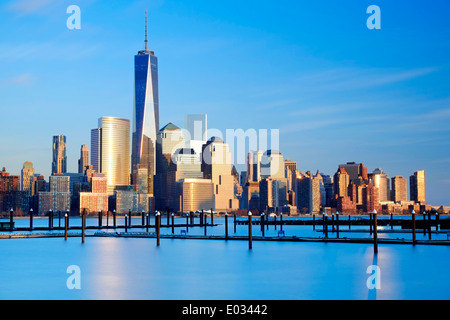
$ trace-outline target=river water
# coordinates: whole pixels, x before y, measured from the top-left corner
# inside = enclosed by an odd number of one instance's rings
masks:
[[[379,245],[379,254],[374,256],[371,244],[294,242],[272,242],[254,241],[252,250],[248,250],[248,243],[244,241],[198,240],[186,239],[161,239],[161,245],[157,248],[155,239],[87,237],[84,245],[77,236],[66,241],[62,238],[28,239],[0,239],[0,299],[157,299],[168,300],[191,299],[197,300],[234,299],[289,300],[308,299],[450,299],[450,246],[428,245]],[[70,265],[78,265],[81,289],[68,289],[67,279],[72,275],[66,272]],[[371,264],[379,267],[380,289],[369,289],[367,281],[371,274],[366,271]],[[190,228],[190,232],[200,233],[203,228]]]

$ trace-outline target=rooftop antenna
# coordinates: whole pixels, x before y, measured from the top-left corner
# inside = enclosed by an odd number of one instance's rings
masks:
[[[147,51],[147,46],[148,42],[147,37],[147,9],[145,12],[145,51]]]

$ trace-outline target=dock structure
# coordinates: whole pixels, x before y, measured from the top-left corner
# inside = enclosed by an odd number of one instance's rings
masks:
[[[87,214],[83,212],[80,225],[70,224],[68,212],[63,216],[63,224],[60,218],[61,214],[56,212],[49,212],[48,216],[42,218],[50,220],[39,226],[32,223],[34,216],[30,214],[30,226],[16,227],[14,219],[14,212],[10,212],[9,220],[0,221],[0,239],[51,237],[62,237],[67,238],[81,236],[83,244],[86,237],[133,237],[156,238],[158,247],[161,239],[192,239],[215,240],[247,240],[251,250],[253,241],[329,242],[350,243],[372,243],[374,247],[374,252],[378,253],[378,244],[443,244],[450,245],[450,220],[448,216],[427,214],[417,220],[415,214],[394,218],[392,215],[388,217],[378,215],[375,210],[370,217],[365,216],[348,216],[348,220],[340,212],[330,217],[326,214],[297,219],[269,216],[264,213],[253,217],[250,213],[246,216],[237,216],[233,213],[234,235],[230,235],[228,231],[228,213],[224,214],[225,228],[222,235],[207,235],[207,228],[217,226],[223,222],[215,223],[213,217],[209,220],[204,212],[200,213],[198,223],[194,223],[194,213],[192,212],[179,219],[177,224],[174,223],[174,214],[168,213],[169,217],[166,224],[162,223],[161,214],[155,214],[154,224],[150,224],[150,213],[140,213],[134,216],[135,220],[132,225],[130,213],[124,215],[124,223],[116,224],[116,213],[113,211],[113,225],[103,223],[99,217],[97,223],[87,225],[86,220]],[[315,237],[308,237],[296,235],[289,235],[289,229],[282,226],[294,226],[296,225],[311,226],[313,231],[322,234]],[[377,234],[388,233],[411,234],[412,231],[412,239],[393,239],[379,238]],[[189,227],[204,229],[204,235],[188,235]],[[236,225],[246,225],[249,231],[244,235],[236,234]],[[269,228],[269,225],[279,232],[277,237],[265,234],[265,227]],[[416,236],[416,229],[424,230],[424,235],[428,234],[427,240],[418,240]],[[353,237],[344,237],[348,233],[368,233],[368,237],[359,238]],[[252,225],[258,225],[262,235],[253,235]],[[166,234],[160,232],[165,228],[171,228],[173,232]],[[351,229],[349,225],[360,226],[368,226],[371,228],[357,228]],[[175,228],[182,230],[180,234],[175,234]],[[440,238],[432,239],[432,235],[438,235],[441,234]],[[447,235],[447,240],[442,240],[442,233]],[[56,224],[52,224],[55,217],[60,221]],[[349,224],[348,230],[340,227]],[[378,227],[390,225],[390,228]],[[394,224],[397,228],[393,228]]]

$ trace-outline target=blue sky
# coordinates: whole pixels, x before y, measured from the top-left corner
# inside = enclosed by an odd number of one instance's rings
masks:
[[[208,113],[208,127],[221,129],[280,129],[280,149],[284,156],[297,161],[299,169],[335,174],[338,164],[350,161],[365,162],[370,172],[379,167],[392,177],[398,175],[407,177],[417,170],[426,170],[427,198],[430,203],[450,205],[450,19],[450,1],[434,0],[431,5],[424,1],[260,1],[192,1],[19,0],[0,3],[0,166],[17,175],[25,161],[32,161],[37,171],[48,176],[51,168],[51,143],[53,134],[67,135],[69,171],[76,172],[81,144],[89,144],[91,131],[100,116],[132,117],[134,55],[143,48],[145,8],[149,11],[149,45],[159,58],[160,112],[161,127],[170,121],[182,127],[186,113]],[[66,8],[74,3],[81,8],[81,30],[68,30]],[[381,8],[381,30],[368,30],[366,8],[373,3]]]

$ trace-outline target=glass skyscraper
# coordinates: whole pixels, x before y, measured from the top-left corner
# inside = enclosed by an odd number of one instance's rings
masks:
[[[148,193],[153,195],[154,176],[156,173],[156,141],[159,130],[159,108],[158,85],[158,60],[153,51],[147,50],[147,36],[145,42],[145,50],[139,51],[134,60],[135,65],[135,84],[134,97],[133,120],[132,149],[132,156],[133,184],[136,185],[137,181],[136,173],[138,169],[144,168],[148,169]]]
[[[91,130],[91,162],[94,168],[97,172],[106,174],[107,180],[107,189],[109,195],[113,194],[115,187],[119,185],[129,185],[130,179],[130,120],[112,117],[103,117],[98,120],[98,128]]]

